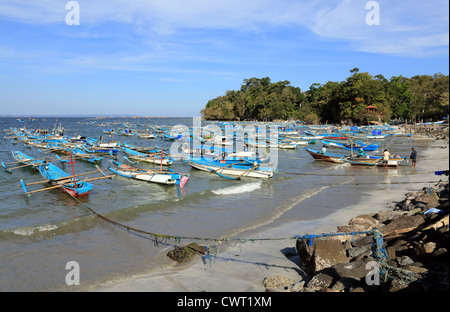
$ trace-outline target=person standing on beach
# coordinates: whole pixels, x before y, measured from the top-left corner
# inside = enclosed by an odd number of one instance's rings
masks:
[[[417,152],[414,147],[410,150],[412,150],[410,157],[410,158],[412,162],[411,168],[412,167],[416,167],[416,164]]]
[[[391,155],[390,154],[388,150],[386,149],[385,148],[383,155],[383,167],[387,168],[389,159]]]

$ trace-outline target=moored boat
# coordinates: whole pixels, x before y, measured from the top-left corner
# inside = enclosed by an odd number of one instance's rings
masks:
[[[265,178],[270,178],[273,176],[275,169],[269,166],[265,167],[261,166],[258,162],[252,162],[247,160],[239,161],[235,161],[230,164],[226,161],[218,158],[212,159],[207,159],[203,157],[190,157],[184,160],[186,162],[192,167],[200,170],[209,172],[214,173],[222,177],[230,179],[240,179],[240,177]]]
[[[348,155],[330,153],[326,153],[328,152],[323,153],[320,151],[315,150],[308,148],[303,148],[316,160],[326,161],[336,163],[344,163],[344,158],[348,157]]]
[[[111,171],[121,176],[149,182],[164,184],[169,185],[178,185],[182,188],[187,181],[190,175],[184,174],[176,173],[172,171],[160,171],[148,170],[136,168],[126,164],[121,163],[115,160],[111,160],[111,163],[115,166],[107,168]]]
[[[136,161],[140,161],[157,164],[168,166],[172,165],[173,161],[173,157],[164,156],[154,153],[150,154],[142,153],[122,146],[122,150],[127,154],[129,159]]]

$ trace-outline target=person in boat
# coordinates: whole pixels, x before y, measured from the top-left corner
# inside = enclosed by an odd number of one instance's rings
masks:
[[[385,148],[383,155],[383,167],[387,168],[386,167],[388,166],[388,162],[391,155],[390,154],[388,150],[386,149]]]
[[[359,148],[357,157],[364,157],[364,152],[363,148]]]
[[[326,154],[326,148],[327,147],[323,146],[321,152],[321,154]]]
[[[414,147],[410,150],[412,150],[410,156],[411,161],[412,163],[411,167],[416,167],[416,164],[417,152]]]

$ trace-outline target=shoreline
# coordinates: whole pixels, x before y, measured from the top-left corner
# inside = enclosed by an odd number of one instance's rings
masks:
[[[209,259],[204,256],[196,256],[190,263],[176,264],[157,272],[153,272],[121,281],[113,281],[90,290],[94,292],[241,292],[262,292],[267,291],[262,281],[268,276],[282,276],[297,281],[302,279],[303,272],[299,265],[299,257],[295,251],[295,239],[287,239],[277,240],[271,240],[247,242],[233,246],[219,246],[219,252],[215,255],[211,255]],[[338,226],[345,224],[352,218],[359,215],[392,209],[393,202],[402,200],[406,192],[417,191],[428,185],[431,179],[436,181],[444,179],[428,172],[448,169],[448,162],[449,150],[448,141],[440,141],[436,140],[431,142],[427,149],[419,152],[418,166],[417,170],[419,174],[406,175],[402,181],[406,182],[398,189],[387,192],[383,190],[375,190],[369,194],[364,194],[358,204],[347,206],[321,219],[302,221],[293,221],[276,226],[265,226],[261,229],[252,230],[252,238],[277,237],[284,238],[291,235],[318,234],[329,232],[336,232]],[[431,137],[421,136],[426,140]],[[414,182],[410,182],[413,176]]]

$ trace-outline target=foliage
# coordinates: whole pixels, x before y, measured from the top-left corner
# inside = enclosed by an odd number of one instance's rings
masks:
[[[373,76],[366,72],[359,72],[358,67],[350,70],[351,75],[345,81],[339,82],[329,81],[325,84],[313,83],[308,91],[303,92],[297,87],[291,86],[289,81],[271,82],[270,77],[244,79],[240,89],[228,91],[223,95],[210,100],[201,112],[205,119],[222,120],[272,120],[279,119],[286,120],[291,118],[309,123],[327,122],[331,123],[348,122],[364,123],[376,119],[380,121],[388,121],[393,119],[424,120],[440,120],[449,114],[449,77],[439,73],[432,76],[426,75],[418,75],[411,78],[400,76],[387,79],[381,75]],[[374,114],[370,113],[367,108],[370,104],[376,108]]]

